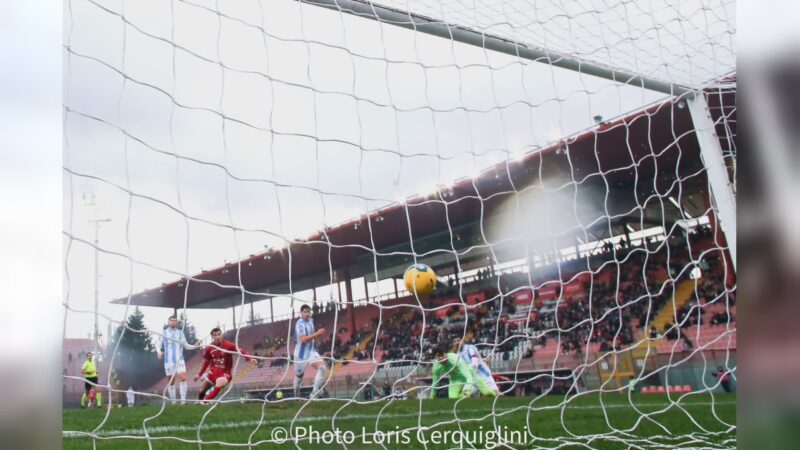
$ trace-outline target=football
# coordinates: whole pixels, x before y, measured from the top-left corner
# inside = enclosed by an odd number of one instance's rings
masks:
[[[434,271],[428,266],[424,264],[415,264],[406,269],[404,276],[404,282],[407,290],[412,293],[416,293],[416,295],[424,297],[430,295],[432,291],[436,288],[437,280]]]

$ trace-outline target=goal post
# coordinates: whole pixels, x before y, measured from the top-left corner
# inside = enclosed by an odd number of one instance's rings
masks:
[[[390,8],[374,2],[362,0],[296,0],[302,3],[330,9],[427,34],[537,62],[562,68],[624,84],[635,86],[673,96],[685,96],[695,125],[695,130],[709,175],[712,194],[716,201],[716,207],[720,212],[722,226],[729,243],[735,270],[736,262],[736,237],[735,222],[735,197],[731,189],[718,138],[714,130],[714,123],[702,93],[697,91],[702,87],[693,88],[616,69],[561,53],[481,32],[462,26],[423,16],[413,12]]]
[[[724,159],[719,137],[715,130],[715,124],[704,95],[702,92],[691,95],[687,100],[688,107],[691,114],[703,161],[708,175],[710,192],[715,204],[714,208],[719,214],[720,225],[724,233],[734,270],[736,270],[737,263],[736,252],[736,198]]]
[[[303,3],[330,9],[400,27],[454,41],[506,54],[539,63],[546,64],[617,82],[655,91],[674,96],[690,92],[690,88],[628,72],[585,60],[578,59],[570,55],[520,42],[471,29],[462,25],[447,23],[412,12],[387,7],[370,1],[354,0],[296,0]]]

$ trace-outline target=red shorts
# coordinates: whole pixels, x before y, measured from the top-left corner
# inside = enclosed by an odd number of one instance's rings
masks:
[[[226,378],[229,383],[232,379],[232,378],[231,374],[224,372],[211,370],[206,376],[207,380],[212,384],[216,384],[217,379],[221,378],[222,377]]]

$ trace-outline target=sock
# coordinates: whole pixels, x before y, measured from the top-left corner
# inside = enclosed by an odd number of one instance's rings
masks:
[[[179,383],[179,389],[181,401],[185,401],[186,400],[187,390],[187,386],[188,388],[187,382],[184,381]]]
[[[313,391],[312,392],[312,397],[314,397],[318,394],[324,379],[325,369],[324,365],[317,368],[317,372],[314,379]]]
[[[294,397],[299,398],[300,396],[300,389],[302,382],[302,376],[296,376],[294,380]]]
[[[175,387],[174,385],[169,385],[168,388],[169,399],[170,398],[173,402],[176,398],[176,394]]]
[[[202,389],[201,389],[198,395],[198,400],[203,400],[205,395],[206,390]]]
[[[205,400],[210,400],[214,398],[217,395],[221,388],[216,386],[206,395]]]

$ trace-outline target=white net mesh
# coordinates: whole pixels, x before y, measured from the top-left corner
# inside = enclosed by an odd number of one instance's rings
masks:
[[[403,1],[390,1],[381,3],[402,10],[408,10],[452,24],[466,27],[490,35],[576,57],[584,61],[601,64],[673,83],[696,87],[714,80],[736,66],[733,39],[735,35],[735,3],[702,1],[680,2],[655,1],[644,3],[632,1],[579,1],[557,2],[452,1],[447,2]]]
[[[735,395],[736,351],[734,239],[721,218],[734,199],[721,196],[718,185],[736,185],[734,2],[517,1],[384,1],[380,5],[362,2],[67,0],[65,10],[64,169],[65,405],[88,404],[100,392],[99,412],[65,410],[65,448],[216,447],[274,445],[294,436],[290,447],[315,448],[333,443],[350,448],[558,447],[619,448],[687,447],[728,448],[735,446]],[[217,325],[226,339],[257,358],[253,365],[236,356],[229,382],[205,407],[172,405],[174,399],[197,403],[209,393],[197,374]],[[312,306],[322,370],[308,367],[296,383],[298,312],[302,304]],[[188,386],[169,388],[163,365],[176,364],[173,330],[163,325],[174,311],[187,341],[206,347],[183,350]],[[427,264],[439,275],[439,287],[427,298],[406,291],[401,275],[413,263]],[[453,343],[474,344],[479,359],[454,357],[434,391],[436,351],[471,350]],[[674,89],[674,96],[596,76],[605,70],[631,74]],[[695,125],[686,102],[707,105],[712,126]],[[84,386],[86,351],[98,351],[97,379]],[[723,152],[723,180],[709,171],[708,151]],[[480,398],[463,398],[462,371],[480,390]],[[711,133],[720,146],[699,147],[698,133]],[[513,50],[524,47],[550,56],[530,60]],[[140,408],[117,410],[129,391]],[[428,34],[443,23],[450,38]],[[469,44],[476,38],[508,49]],[[584,70],[564,68],[565,60],[577,61]],[[459,399],[425,399],[437,393]]]

